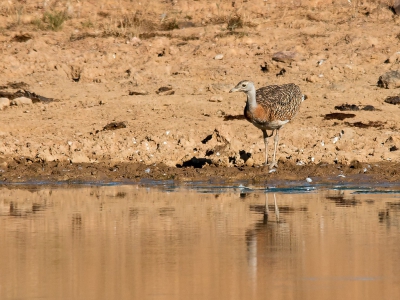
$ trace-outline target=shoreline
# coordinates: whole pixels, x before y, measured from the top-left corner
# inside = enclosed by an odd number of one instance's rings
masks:
[[[246,182],[253,185],[267,185],[271,183],[277,183],[282,186],[296,182],[305,186],[312,184],[351,184],[360,185],[371,184],[400,183],[400,163],[379,162],[375,163],[356,163],[348,165],[332,164],[304,165],[300,166],[287,162],[281,162],[275,172],[269,173],[268,167],[226,167],[206,166],[202,168],[184,167],[169,167],[163,164],[155,164],[149,165],[134,163],[80,163],[52,162],[38,163],[25,158],[25,161],[13,161],[6,164],[2,162],[0,182],[1,185],[20,183],[27,183],[42,182],[50,184],[55,183],[95,183],[142,183],[146,181],[162,182],[172,181],[178,185],[190,182],[202,182],[211,184],[225,184],[237,182]]]

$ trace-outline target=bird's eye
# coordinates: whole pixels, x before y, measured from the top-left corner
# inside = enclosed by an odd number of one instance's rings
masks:
[[[242,87],[246,87],[246,86],[245,82],[243,85],[242,83]]]

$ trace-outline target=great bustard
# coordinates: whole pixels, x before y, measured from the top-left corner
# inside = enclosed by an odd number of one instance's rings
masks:
[[[268,139],[276,131],[274,139],[274,150],[272,163],[269,165],[269,169],[277,167],[276,158],[276,152],[279,139],[279,129],[293,118],[299,110],[301,102],[306,98],[301,92],[299,87],[293,83],[281,85],[274,85],[263,87],[257,90],[256,90],[253,82],[246,80],[240,82],[229,92],[244,92],[247,96],[247,102],[244,111],[245,118],[255,126],[262,130],[265,147],[265,165],[268,165]],[[269,136],[266,130],[273,130]]]

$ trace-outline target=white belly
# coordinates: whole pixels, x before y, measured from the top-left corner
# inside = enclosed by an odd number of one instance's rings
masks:
[[[285,121],[277,120],[276,121],[268,122],[260,124],[260,123],[253,122],[253,126],[254,125],[258,128],[262,130],[272,130],[279,129],[284,125],[290,121],[288,120],[283,120]]]

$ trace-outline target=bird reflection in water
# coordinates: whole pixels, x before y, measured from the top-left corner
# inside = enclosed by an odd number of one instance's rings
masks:
[[[253,206],[249,208],[259,214],[263,213],[263,218],[253,225],[251,229],[246,230],[246,236],[247,258],[249,270],[249,278],[255,285],[257,281],[257,275],[262,269],[266,270],[276,263],[276,261],[282,255],[277,253],[283,248],[287,248],[287,243],[291,244],[289,237],[290,232],[286,223],[281,220],[277,200],[276,193],[273,194],[273,208],[269,206],[269,199],[272,196],[267,193],[265,195],[265,205]],[[273,214],[275,214],[275,218],[273,220]]]

